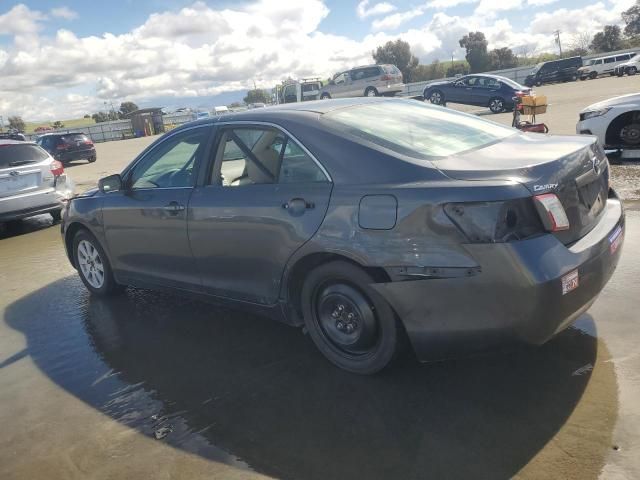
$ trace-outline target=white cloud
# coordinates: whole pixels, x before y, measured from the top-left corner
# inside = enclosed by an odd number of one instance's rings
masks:
[[[554,3],[555,3],[559,0],[527,0],[527,5],[530,6],[543,6],[548,5]]]
[[[387,2],[380,2],[373,5],[369,8],[369,0],[363,0],[358,3],[356,8],[356,12],[359,18],[363,19],[371,16],[387,14],[398,9],[394,5]]]
[[[67,20],[73,20],[78,18],[78,13],[66,6],[58,7],[51,9],[50,13],[53,17],[60,18]]]
[[[480,0],[432,0],[426,3],[427,8],[437,9],[439,10],[443,10],[457,6],[463,4],[476,3]]]
[[[0,111],[4,115],[21,114],[27,119],[63,119],[76,117],[102,109],[104,100],[118,102],[132,100],[139,104],[155,103],[160,99],[208,96],[252,88],[254,79],[259,87],[267,88],[288,77],[327,76],[346,68],[371,62],[371,51],[388,41],[401,38],[409,43],[414,54],[425,64],[437,59],[464,58],[464,50],[459,47],[458,40],[469,31],[484,31],[491,48],[510,47],[516,52],[525,47],[530,54],[539,51],[556,51],[552,31],[559,28],[568,37],[578,31],[595,32],[607,24],[620,23],[620,12],[628,6],[628,0],[592,0],[593,4],[574,9],[560,9],[538,12],[526,28],[514,28],[506,18],[494,18],[484,15],[452,16],[438,11],[419,28],[399,28],[418,12],[427,12],[426,4],[409,12],[398,12],[375,19],[378,30],[358,39],[324,33],[320,24],[330,13],[323,0],[306,0],[303,7],[297,2],[284,3],[280,0],[254,0],[249,4],[224,9],[214,8],[200,1],[178,10],[160,12],[149,16],[144,23],[128,32],[117,35],[106,33],[100,36],[80,36],[67,29],[59,29],[53,36],[42,37],[42,28],[47,20],[46,14],[19,4],[0,15],[0,34],[8,41],[0,44]],[[512,0],[503,0],[504,4],[517,8]]]
[[[522,7],[522,0],[481,0],[475,11],[475,15],[480,15],[491,18],[494,18],[501,12],[518,9]]]
[[[424,9],[418,8],[413,10],[394,14],[384,17],[381,19],[377,19],[372,22],[372,28],[374,31],[395,30],[403,24],[419,16],[423,15]]]

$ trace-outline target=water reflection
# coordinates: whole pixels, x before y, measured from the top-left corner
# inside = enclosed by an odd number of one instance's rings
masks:
[[[390,370],[376,377],[359,377],[337,370],[322,358],[300,331],[268,320],[161,293],[129,289],[126,294],[107,301],[88,297],[76,277],[58,281],[10,305],[5,312],[8,325],[26,334],[29,355],[50,379],[89,405],[148,436],[202,456],[274,476],[293,479],[388,478],[510,478],[528,463],[563,425],[581,397],[592,373],[571,375],[586,364],[596,365],[597,339],[572,328],[542,348],[520,350],[512,353],[422,366],[407,358]],[[593,321],[586,315],[579,324],[594,331]]]

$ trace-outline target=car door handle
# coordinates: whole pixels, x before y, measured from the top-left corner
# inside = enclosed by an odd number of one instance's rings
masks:
[[[185,206],[175,201],[173,201],[163,207],[163,210],[171,214],[172,215],[176,215],[180,212],[185,210]]]
[[[308,202],[301,198],[294,198],[283,204],[282,203],[282,208],[288,210],[292,212],[301,212],[307,209],[311,209],[315,208],[315,204],[312,202]]]

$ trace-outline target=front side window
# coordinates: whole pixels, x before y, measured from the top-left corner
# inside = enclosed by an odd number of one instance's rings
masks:
[[[346,76],[344,73],[339,75],[334,79],[334,83],[337,85],[340,85],[345,83]]]
[[[418,102],[402,101],[390,102],[360,105],[337,109],[323,115],[321,119],[340,131],[406,156],[435,160],[439,157],[443,157],[482,147],[516,134],[513,129],[469,115],[451,110],[445,110]]]
[[[209,128],[203,127],[179,133],[168,138],[146,155],[134,169],[130,178],[129,183],[132,189],[169,188],[190,187],[194,185],[195,175],[195,166],[199,163],[207,143]]]
[[[595,61],[594,64],[597,65],[601,65],[603,63],[602,59],[599,59]]]
[[[220,166],[218,179],[212,178],[211,183],[216,183],[226,187],[238,187],[257,184],[290,183],[315,182],[327,181],[325,175],[309,155],[294,141],[277,129],[268,127],[240,127],[224,129],[221,134],[216,157],[216,164]]]

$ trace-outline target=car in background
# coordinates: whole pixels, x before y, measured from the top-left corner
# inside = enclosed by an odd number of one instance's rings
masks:
[[[636,74],[640,69],[640,56],[634,55],[630,60],[619,65],[615,68],[614,73],[620,77],[626,74],[631,76]]]
[[[494,113],[498,113],[515,108],[513,98],[517,96],[522,96],[530,93],[531,89],[505,77],[494,75],[479,74],[477,75],[469,75],[450,81],[436,82],[428,84],[423,93],[424,99],[434,104],[445,106],[447,102],[488,107]]]
[[[403,76],[399,69],[394,65],[369,65],[356,68],[337,74],[327,85],[323,86],[320,96],[321,99],[337,98],[358,97],[392,96],[404,90]]]
[[[304,327],[321,353],[339,367],[362,375],[382,370],[402,348],[405,333],[419,359],[426,362],[518,343],[542,344],[564,329],[589,308],[614,271],[621,254],[625,225],[622,203],[609,187],[608,161],[592,137],[529,134],[471,115],[413,100],[394,98],[356,98],[293,103],[202,120],[178,127],[157,140],[120,173],[100,179],[98,187],[68,202],[61,230],[64,247],[86,288],[94,295],[110,295],[126,284],[185,292],[262,313],[296,327]]]
[[[547,83],[573,81],[577,80],[579,76],[578,69],[583,66],[583,62],[582,57],[578,56],[568,58],[538,63],[531,72],[524,80],[524,84],[529,87],[538,86]]]
[[[35,142],[64,165],[72,161],[86,159],[90,163],[95,162],[97,158],[94,144],[88,135],[84,133],[53,133],[40,136]]]
[[[26,141],[26,138],[24,134],[20,132],[16,131],[10,131],[8,132],[0,132],[0,140],[4,140],[7,139],[21,141]]]
[[[590,105],[582,110],[579,115],[579,120],[575,128],[578,134],[595,135],[600,143],[605,149],[628,150],[630,155],[635,150],[640,155],[640,92],[616,97]]]
[[[583,67],[578,68],[578,73],[581,80],[594,79],[599,75],[604,74],[615,75],[615,69],[620,65],[627,62],[637,54],[634,52],[627,53],[607,56],[587,60]]]
[[[55,221],[59,221],[64,203],[73,195],[73,184],[65,173],[61,162],[52,158],[50,154],[35,144],[28,142],[0,139],[0,222],[12,221],[40,214],[49,213]]]

